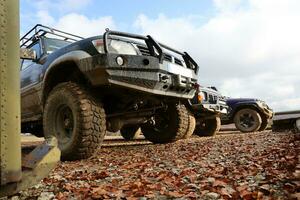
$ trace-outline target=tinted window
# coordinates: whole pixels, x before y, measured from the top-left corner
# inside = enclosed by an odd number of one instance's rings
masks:
[[[61,48],[70,44],[71,44],[71,42],[57,39],[51,38],[45,38],[45,41],[44,39],[46,53],[50,54],[51,53]]]
[[[22,61],[22,65],[21,70],[24,70],[25,69],[32,64],[34,63],[30,60],[23,59],[25,60]]]

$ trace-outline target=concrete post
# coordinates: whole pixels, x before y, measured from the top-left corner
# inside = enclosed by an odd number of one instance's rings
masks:
[[[0,134],[0,164],[1,185],[12,182],[16,182],[21,180],[21,154],[20,131],[20,95],[19,68],[20,64],[19,49],[19,0],[0,0]]]

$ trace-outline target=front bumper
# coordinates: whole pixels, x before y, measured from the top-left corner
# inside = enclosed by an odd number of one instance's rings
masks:
[[[94,86],[109,85],[114,85],[128,88],[147,93],[166,96],[184,98],[193,98],[195,91],[195,85],[197,82],[197,76],[193,70],[165,61],[163,63],[159,63],[159,59],[152,56],[130,55],[110,54],[100,54],[80,60],[80,69],[88,78]],[[122,66],[118,65],[116,61],[118,57],[122,57],[124,63]]]
[[[221,114],[227,114],[228,110],[226,107],[218,105],[219,104],[203,104],[204,108],[215,111],[215,112],[219,112]]]
[[[269,106],[263,105],[259,105],[258,107],[261,113],[263,113],[268,119],[272,119],[274,115],[274,114],[273,110],[268,107]]]
[[[223,107],[222,109],[221,106],[216,104],[190,104],[191,109],[192,107],[193,112],[195,115],[203,113],[207,113],[207,112],[211,113],[222,114],[227,114],[227,108]]]

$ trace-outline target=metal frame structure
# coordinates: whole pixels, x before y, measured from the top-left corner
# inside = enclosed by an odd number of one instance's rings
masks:
[[[39,24],[38,24],[35,26],[26,33],[20,40],[20,47],[25,48],[29,46],[33,43],[40,37],[46,36],[48,34],[55,36],[62,39],[66,41],[70,41],[75,42],[84,39],[84,37],[72,34],[53,28]]]

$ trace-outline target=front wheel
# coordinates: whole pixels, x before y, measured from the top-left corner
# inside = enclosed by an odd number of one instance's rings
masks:
[[[99,145],[103,140],[105,135],[106,129],[105,113],[102,105],[98,102],[84,89],[75,83],[69,82],[65,83],[62,83],[58,85],[52,90],[47,99],[44,110],[43,122],[45,138],[50,138],[54,136],[58,139],[58,146],[61,150],[62,160],[74,160],[87,158],[93,155]]]
[[[183,139],[187,139],[191,137],[193,134],[195,130],[196,125],[196,121],[194,116],[193,113],[191,113],[190,111],[188,112],[189,116],[188,128],[186,133],[183,138]]]
[[[182,104],[169,104],[166,110],[161,110],[157,112],[153,118],[152,123],[143,124],[141,128],[146,139],[154,143],[166,143],[178,140],[184,138],[184,137],[188,130],[189,116],[187,108]]]
[[[206,136],[214,136],[219,132],[221,125],[221,120],[219,116],[215,117],[209,119],[206,119],[200,122],[198,126],[197,124],[195,131],[195,134],[201,137]]]
[[[234,121],[236,128],[242,132],[253,132],[258,131],[262,123],[262,121],[261,117],[257,111],[253,109],[249,108],[244,108],[246,109],[242,109],[237,112],[234,117]]]
[[[267,128],[269,123],[269,119],[265,116],[261,116],[262,122],[260,128],[259,127],[258,131],[265,131]]]

